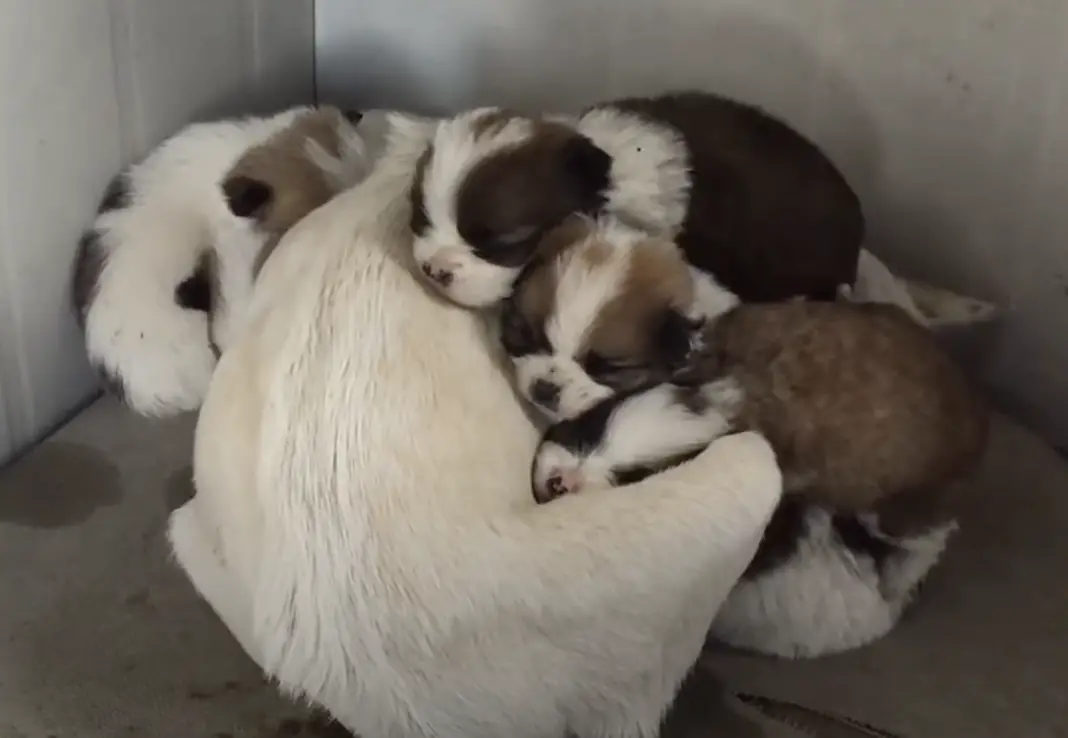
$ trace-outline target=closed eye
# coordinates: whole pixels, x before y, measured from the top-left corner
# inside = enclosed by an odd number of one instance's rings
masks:
[[[593,381],[618,391],[635,389],[648,383],[653,380],[656,373],[650,366],[630,360],[608,357],[595,352],[590,352],[580,362],[584,370]]]
[[[470,244],[475,255],[484,261],[507,269],[520,269],[527,265],[534,256],[540,243],[541,229],[534,227],[524,227],[501,233],[493,232],[486,229],[469,228],[461,231],[461,236]]]
[[[508,247],[518,245],[532,238],[538,233],[538,229],[532,226],[519,228],[510,232],[499,235],[496,240],[501,246]]]
[[[589,352],[582,361],[582,365],[587,374],[594,378],[613,375],[637,367],[633,364],[617,359],[610,358],[596,352]]]

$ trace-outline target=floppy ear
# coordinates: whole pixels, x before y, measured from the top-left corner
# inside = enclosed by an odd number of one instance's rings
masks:
[[[212,299],[212,283],[214,279],[214,253],[206,250],[199,259],[194,272],[175,288],[175,301],[178,306],[187,309],[209,313],[213,310]]]
[[[665,311],[662,316],[655,337],[657,354],[662,364],[673,372],[684,369],[693,357],[699,343],[699,334],[703,326],[703,320],[688,316],[674,308]]]
[[[596,212],[604,205],[606,192],[609,186],[612,163],[611,156],[585,136],[575,135],[567,140],[563,145],[560,152],[560,162],[565,179],[580,202],[580,211],[589,214]]]
[[[262,181],[243,176],[233,176],[223,182],[222,187],[223,193],[230,211],[237,217],[246,218],[253,217],[260,213],[269,203],[273,197],[273,190],[268,184]]]

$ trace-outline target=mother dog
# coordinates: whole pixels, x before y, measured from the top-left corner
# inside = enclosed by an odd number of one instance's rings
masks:
[[[172,515],[170,535],[178,562],[251,656],[288,692],[317,702],[362,738],[527,738],[655,736],[665,709],[698,654],[716,610],[749,560],[780,493],[781,481],[772,453],[762,438],[749,433],[723,439],[692,462],[627,490],[576,496],[539,508],[529,496],[528,468],[538,437],[516,398],[479,318],[434,299],[410,273],[407,190],[427,133],[423,123],[396,119],[383,157],[368,181],[312,214],[287,236],[260,275],[247,331],[219,363],[199,419],[195,451],[196,497]]]

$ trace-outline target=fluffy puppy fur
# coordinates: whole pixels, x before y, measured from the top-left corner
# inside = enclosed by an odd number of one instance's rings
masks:
[[[147,157],[112,179],[93,224],[80,239],[74,264],[71,291],[77,317],[85,332],[88,355],[107,385],[134,410],[145,415],[166,415],[199,407],[220,350],[231,340],[248,294],[258,256],[303,215],[364,175],[365,164],[354,119],[333,108],[297,108],[269,117],[192,124],[163,143]],[[225,193],[219,184],[227,178]]]
[[[695,460],[635,486],[639,494],[579,495],[540,507],[530,499],[526,467],[539,437],[514,394],[480,316],[436,301],[412,272],[406,193],[426,131],[400,127],[366,185],[347,192],[306,218],[285,237],[257,280],[248,328],[223,356],[198,419],[194,464],[197,495],[171,517],[170,534],[180,564],[257,662],[287,691],[323,705],[351,730],[366,738],[553,738],[564,735],[635,738],[655,735],[663,712],[700,649],[715,611],[746,565],[779,497],[781,480],[770,448],[757,434],[741,434],[719,441]],[[419,453],[399,453],[418,437]]]
[[[467,307],[485,307],[507,297],[520,270],[538,254],[542,235],[570,214],[610,215],[650,233],[676,239],[692,264],[709,273],[745,301],[775,301],[799,296],[833,300],[840,285],[852,285],[865,226],[858,199],[834,165],[816,146],[788,126],[759,109],[711,94],[689,92],[614,101],[594,106],[576,117],[527,117],[497,108],[476,109],[441,123],[418,169],[412,195],[416,258],[424,275],[446,298]]]
[[[636,390],[604,388],[606,398],[547,431],[531,468],[535,497],[542,502],[576,491],[628,484],[688,459],[712,439],[740,429],[760,430],[776,451],[788,497],[780,507],[745,578],[720,615],[716,632],[728,642],[786,656],[811,655],[854,647],[883,634],[896,622],[920,580],[937,560],[954,527],[956,484],[976,468],[987,443],[987,410],[984,402],[927,331],[894,305],[790,302],[764,305],[743,304],[690,321],[669,343],[646,335],[640,344],[666,346],[667,357],[649,363],[630,350],[601,358],[631,371]],[[596,240],[586,240],[571,256],[541,270],[553,304],[564,307],[549,318],[559,324],[576,318],[567,308],[569,298],[615,284],[611,305],[646,297],[629,294],[630,284],[610,277],[613,266],[587,257]],[[610,324],[642,333],[650,323],[619,321],[602,307],[590,312],[586,325],[557,326],[545,333],[550,352],[561,335],[594,335]],[[510,322],[523,324],[532,335],[541,335],[545,322],[521,287]],[[617,259],[630,250],[634,265],[643,251],[669,258],[657,242],[640,239],[617,247]],[[675,305],[686,305],[692,298],[682,292]],[[572,362],[573,351],[564,349],[564,363]]]

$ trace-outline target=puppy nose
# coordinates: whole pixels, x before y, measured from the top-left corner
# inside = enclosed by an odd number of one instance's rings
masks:
[[[425,276],[442,287],[448,287],[452,282],[454,277],[451,271],[436,267],[428,261],[421,264],[421,269]]]
[[[554,410],[559,406],[560,392],[560,387],[550,382],[543,379],[538,379],[530,386],[530,395],[532,400],[539,405],[549,410]]]
[[[562,476],[557,475],[550,478],[547,483],[547,489],[553,497],[557,497],[567,493],[567,489]]]
[[[537,500],[543,503],[551,501],[568,494],[578,492],[581,486],[580,478],[577,472],[572,470],[560,470],[554,469],[545,483],[543,491]]]

